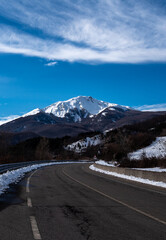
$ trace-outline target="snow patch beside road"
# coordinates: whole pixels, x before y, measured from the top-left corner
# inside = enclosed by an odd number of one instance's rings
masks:
[[[130,169],[138,170],[143,171],[141,170],[145,171],[158,172],[166,172],[166,168],[155,167],[153,168],[132,168]],[[95,161],[95,163],[103,166],[117,167],[118,165],[119,164],[115,161],[116,162],[110,161],[112,162],[107,162],[103,160],[97,160],[99,161]]]
[[[157,172],[166,172],[166,169],[157,167],[153,167],[155,168],[133,168],[131,169],[140,170],[146,171]]]
[[[166,183],[162,182],[153,181],[148,179],[145,179],[137,177],[127,175],[123,174],[121,174],[114,172],[104,170],[97,168],[93,165],[92,164],[89,168],[94,171],[95,171],[105,174],[121,178],[129,180],[138,182],[151,185],[160,187],[165,188],[166,188]]]
[[[16,183],[22,179],[26,173],[27,173],[42,167],[56,165],[60,164],[75,163],[73,162],[53,162],[55,163],[50,163],[36,164],[29,166],[20,168],[15,170],[9,171],[0,175],[0,195],[5,192],[6,189],[10,187],[8,186],[13,183]]]

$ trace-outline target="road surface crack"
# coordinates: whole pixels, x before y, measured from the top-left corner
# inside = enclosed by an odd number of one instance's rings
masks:
[[[91,225],[91,221],[90,220],[86,214],[81,208],[77,208],[74,206],[68,205],[66,205],[62,207],[62,210],[65,216],[66,217],[71,219],[75,224],[79,230],[79,231],[83,237],[87,240],[96,240],[92,237],[92,233],[90,229]]]

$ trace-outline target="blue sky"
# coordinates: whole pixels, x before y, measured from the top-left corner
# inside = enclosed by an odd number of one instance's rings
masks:
[[[95,98],[124,105],[137,106],[157,104],[166,104],[166,98],[165,94],[166,84],[166,4],[164,0],[160,1],[146,0],[133,1],[129,0],[69,0],[16,0],[0,0],[0,47],[0,117],[12,115],[20,115],[29,111],[37,107],[42,108],[50,104],[60,100],[66,100],[75,96],[82,95],[90,95]]]

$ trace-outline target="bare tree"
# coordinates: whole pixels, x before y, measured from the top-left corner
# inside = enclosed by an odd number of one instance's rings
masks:
[[[35,154],[35,158],[39,160],[48,160],[52,158],[52,154],[50,152],[49,147],[49,143],[48,139],[44,138],[42,138],[39,142],[38,146],[37,146]]]

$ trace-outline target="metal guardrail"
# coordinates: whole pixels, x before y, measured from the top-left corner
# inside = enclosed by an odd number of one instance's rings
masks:
[[[1,164],[0,167],[0,174],[4,173],[8,171],[14,170],[19,168],[29,166],[34,164],[49,163],[54,161],[45,161],[41,160],[43,161],[37,161],[23,162],[15,163],[5,164]]]

